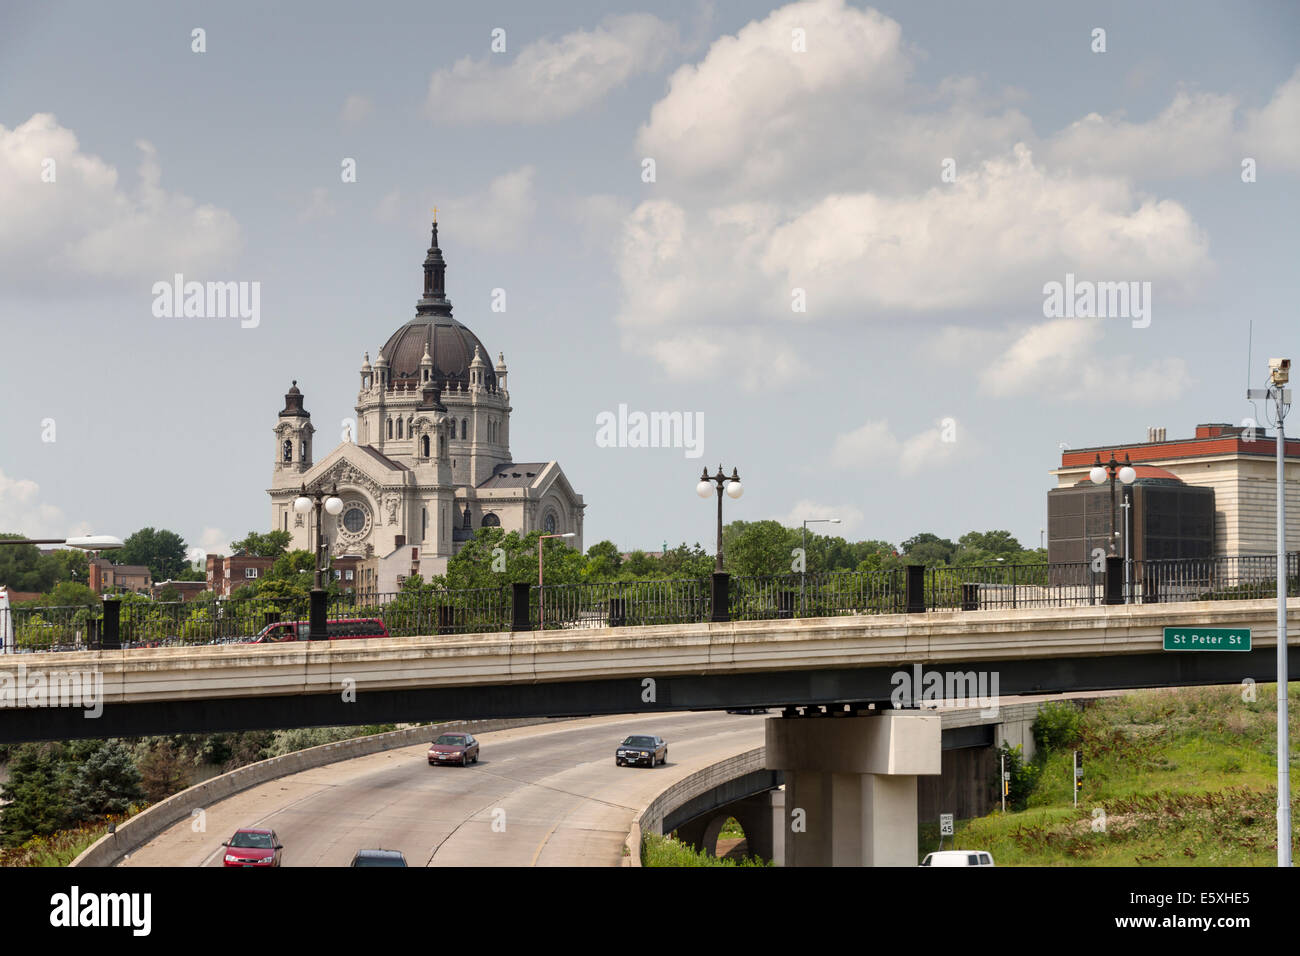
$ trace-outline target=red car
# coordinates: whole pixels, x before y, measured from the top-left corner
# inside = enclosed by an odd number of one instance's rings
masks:
[[[477,763],[479,755],[479,743],[472,735],[465,733],[447,733],[439,736],[430,746],[428,753],[428,764],[433,765],[458,762],[463,767],[472,762]]]
[[[327,621],[327,632],[329,639],[376,638],[385,638],[390,636],[383,619],[377,618],[371,619],[353,619],[333,620]],[[290,642],[309,639],[309,621],[294,621],[292,622],[279,622],[266,626],[249,642],[254,643],[267,643]]]
[[[223,867],[280,867],[283,847],[274,830],[261,828],[245,828],[236,831],[230,840],[222,843],[227,848],[223,856]]]

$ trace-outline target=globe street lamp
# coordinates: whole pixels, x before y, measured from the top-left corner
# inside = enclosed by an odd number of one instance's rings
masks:
[[[292,504],[296,513],[305,514],[315,509],[315,564],[314,585],[310,595],[309,640],[328,640],[326,623],[327,609],[326,593],[322,585],[322,569],[323,553],[327,543],[323,535],[322,510],[336,517],[343,509],[343,502],[337,495],[337,484],[333,485],[328,495],[321,487],[309,492],[304,483],[300,488],[300,495]]]
[[[840,523],[842,519],[836,518],[804,519],[802,523],[802,541],[801,546],[802,550],[801,573],[801,615],[805,610],[805,583],[807,559],[806,534],[808,523]]]
[[[708,498],[713,491],[716,483],[717,505],[717,539],[715,573],[723,573],[723,545],[722,499],[725,486],[726,495],[734,499],[740,499],[744,490],[738,475],[738,470],[733,468],[733,475],[729,477],[725,475],[720,464],[717,475],[711,476],[704,470],[697,485],[697,494],[702,498]]]
[[[1110,483],[1111,510],[1110,537],[1109,551],[1113,556],[1116,551],[1115,538],[1117,533],[1116,523],[1115,481],[1117,476],[1124,485],[1131,485],[1136,479],[1136,471],[1131,465],[1127,452],[1123,463],[1117,462],[1112,451],[1109,462],[1102,463],[1098,453],[1094,466],[1089,471],[1090,480],[1095,484]]]
[[[539,536],[538,543],[539,596],[539,630],[544,630],[544,600],[543,577],[543,540],[550,538],[574,538],[577,533],[570,532],[568,533],[546,534]]]

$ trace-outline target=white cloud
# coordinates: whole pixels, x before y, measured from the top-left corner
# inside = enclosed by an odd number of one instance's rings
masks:
[[[402,198],[400,189],[394,188],[380,199],[376,207],[374,215],[378,221],[386,223],[396,222],[401,218],[402,208]]]
[[[467,57],[431,75],[426,110],[434,120],[463,123],[539,123],[570,116],[590,107],[634,75],[655,70],[679,43],[676,28],[647,13],[607,17],[595,30],[578,30],[555,39],[544,38],[525,45],[511,61],[508,54],[490,54],[478,60]]]
[[[1031,395],[1057,401],[1088,401],[1094,403],[1164,401],[1176,399],[1196,383],[1186,363],[1179,358],[1162,358],[1141,365],[1132,355],[1103,351],[1100,347],[1105,325],[1116,320],[1087,318],[1063,318],[1040,323],[1023,330],[1012,339],[999,359],[985,367],[979,377],[981,391],[1003,398]]]
[[[329,189],[325,187],[314,188],[299,214],[299,222],[314,222],[333,217],[337,211]]]
[[[41,500],[39,484],[29,479],[8,478],[0,469],[0,532],[21,534],[30,538],[59,538],[92,533],[92,527],[86,523],[70,521],[59,507]]]
[[[1248,112],[1242,142],[1242,155],[1254,157],[1267,170],[1270,165],[1293,171],[1300,171],[1300,66],[1289,79],[1278,87],[1269,103],[1261,110]]]
[[[457,240],[495,251],[507,251],[518,247],[525,238],[536,207],[534,192],[535,167],[524,166],[495,178],[483,192],[458,198],[439,205],[440,217],[453,224]]]
[[[0,124],[0,260],[0,272],[9,282],[81,279],[124,281],[155,280],[179,272],[200,276],[231,264],[242,248],[239,225],[229,212],[164,188],[156,149],[146,141],[136,142],[141,154],[138,186],[130,191],[119,186],[117,170],[96,156],[82,152],[75,134],[49,114],[37,114],[11,131]],[[46,159],[54,160],[55,182],[41,181]]]
[[[809,524],[809,531],[824,536],[849,536],[860,526],[865,515],[861,509],[853,505],[844,503],[833,505],[807,499],[800,499],[785,517],[778,519],[783,526],[801,529],[804,519],[837,517],[841,519],[839,524],[824,522]]]
[[[836,437],[829,456],[831,467],[841,470],[886,474],[894,470],[904,475],[912,475],[951,459],[960,442],[968,440],[957,432],[960,441],[944,441],[944,422],[935,422],[932,428],[923,429],[903,439],[896,437],[886,420],[871,420],[851,431]]]
[[[1022,98],[1015,89],[988,96],[972,77],[946,77],[929,89],[908,82],[914,55],[895,20],[835,0],[807,0],[786,6],[715,41],[698,63],[679,68],[638,134],[638,150],[656,158],[658,181],[647,188],[654,193],[625,217],[621,241],[615,248],[622,296],[617,316],[627,348],[655,359],[676,379],[712,374],[751,337],[792,369],[806,367],[795,325],[807,322],[933,320],[951,325],[956,314],[1023,314],[1041,309],[1043,284],[1070,274],[1095,281],[1150,281],[1156,298],[1168,303],[1189,294],[1212,269],[1206,236],[1182,204],[1141,193],[1127,176],[1056,165],[1023,116],[1007,105]],[[1222,102],[1214,97],[1178,104],[1163,121],[1182,146],[1222,127]],[[941,163],[956,158],[956,182],[940,181]],[[795,29],[805,30],[807,53],[790,48]],[[1144,134],[1129,133],[1129,151],[1142,151]],[[804,295],[806,312],[791,307]]]
[[[347,125],[357,125],[370,115],[373,110],[373,103],[368,97],[358,94],[351,94],[345,100],[340,113],[340,120]]]
[[[231,536],[222,529],[206,525],[202,530],[197,545],[192,545],[189,549],[189,555],[192,561],[196,556],[196,552],[201,552],[204,557],[211,554],[225,555],[230,553]]]

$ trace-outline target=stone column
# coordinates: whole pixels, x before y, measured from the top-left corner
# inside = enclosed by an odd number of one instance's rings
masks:
[[[766,756],[768,769],[785,771],[784,842],[783,866],[914,866],[918,863],[916,777],[941,773],[941,716],[934,714],[888,711],[864,716],[780,717],[766,721]]]

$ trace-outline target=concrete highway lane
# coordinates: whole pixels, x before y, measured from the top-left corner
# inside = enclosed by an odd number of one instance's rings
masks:
[[[123,861],[126,866],[220,866],[224,841],[239,827],[272,827],[282,839],[284,866],[347,866],[358,848],[400,849],[411,866],[618,866],[631,820],[662,788],[710,764],[764,744],[763,715],[693,714],[593,718],[476,735],[482,743],[479,762],[468,767],[427,765],[425,743],[332,764],[272,781],[205,808],[201,832],[195,832],[199,818],[181,821]],[[631,733],[658,735],[668,743],[668,763],[652,769],[615,766],[615,747]]]

